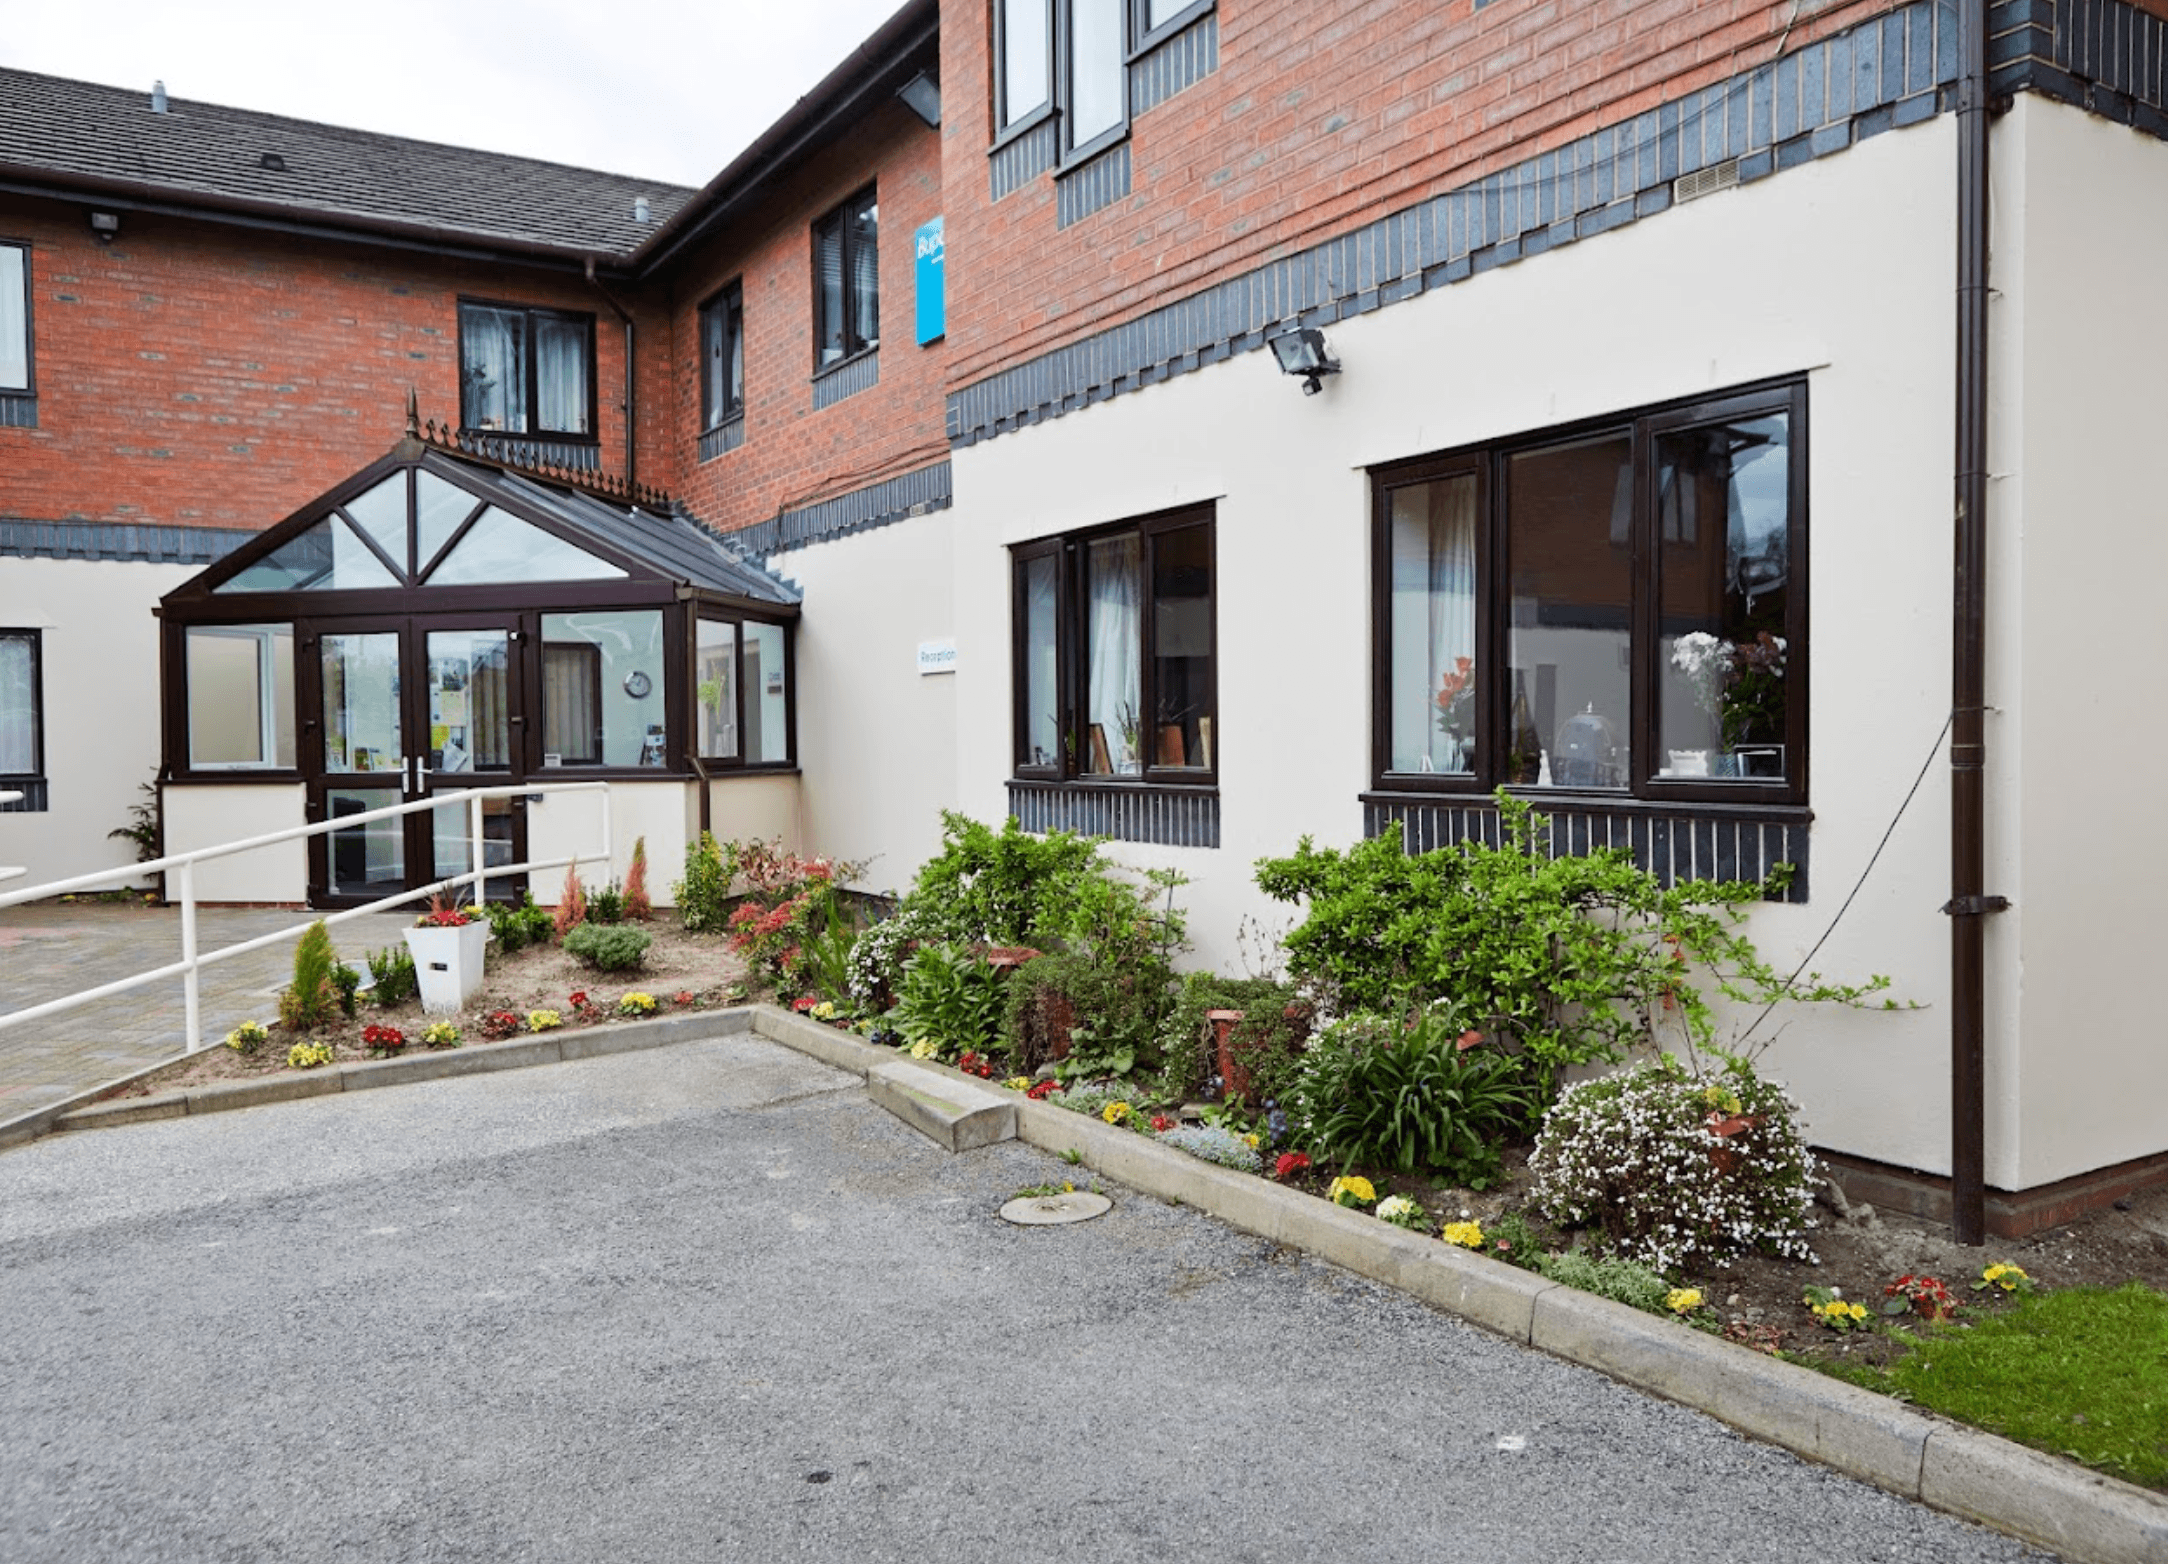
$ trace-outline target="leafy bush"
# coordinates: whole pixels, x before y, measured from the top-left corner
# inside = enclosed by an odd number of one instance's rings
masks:
[[[962,947],[937,945],[922,948],[909,968],[895,1013],[896,1025],[911,1043],[931,1042],[946,1054],[967,1049],[985,1053],[997,1044],[1007,997],[999,974],[984,958]]]
[[[1063,1079],[1085,1079],[1159,1068],[1159,1038],[1169,1000],[1169,974],[1155,962],[1111,963],[1086,953],[1052,952],[1026,961],[1009,980],[1002,1032],[1017,1067],[1028,1072],[1054,1061],[1061,1031],[1067,1030],[1067,1056],[1060,1062]]]
[[[1309,903],[1306,918],[1285,937],[1291,972],[1339,1011],[1392,1011],[1449,999],[1479,1028],[1524,1053],[1546,1098],[1563,1066],[1622,1059],[1629,1045],[1652,1040],[1659,1025],[1674,1024],[1690,1047],[1710,1046],[1716,1026],[1708,989],[1751,1005],[1790,999],[1853,1003],[1888,985],[1883,977],[1858,986],[1826,984],[1815,974],[1796,986],[1769,967],[1738,928],[1746,905],[1783,888],[1791,871],[1782,865],[1766,881],[1730,884],[1686,880],[1667,888],[1620,849],[1549,857],[1549,820],[1500,791],[1501,844],[1470,841],[1412,856],[1393,835],[1369,839],[1343,852],[1315,849],[1305,837],[1292,857],[1258,862],[1259,886],[1279,901]]]
[[[357,1014],[357,997],[360,981],[359,971],[341,961],[335,964],[331,974],[331,979],[341,1014],[349,1020]]]
[[[1183,1099],[1197,1094],[1219,1070],[1212,1026],[1206,1012],[1217,1009],[1243,1011],[1243,1019],[1231,1031],[1229,1041],[1249,1075],[1249,1098],[1256,1103],[1286,1102],[1315,1014],[1291,985],[1264,978],[1232,979],[1205,972],[1185,976],[1156,1032],[1156,1049],[1161,1061],[1160,1095]]]
[[[690,933],[720,933],[726,929],[729,916],[729,892],[737,872],[736,844],[722,845],[710,832],[702,831],[697,840],[687,845],[684,878],[672,887],[682,925]]]
[[[1097,842],[1062,830],[1036,835],[1024,831],[1012,817],[997,831],[954,811],[943,811],[942,851],[920,867],[905,902],[936,922],[938,935],[953,941],[1009,946],[1053,943],[1050,931],[1068,923],[1077,887],[1099,867]]]
[[[752,841],[730,847],[748,888],[746,896],[729,916],[731,949],[745,958],[751,972],[787,995],[803,991],[815,981],[805,946],[847,919],[839,884],[863,873],[864,864],[838,863],[823,856],[809,859],[785,852],[768,842]],[[848,945],[833,954],[834,965],[840,970]]]
[[[1231,1131],[1213,1126],[1183,1126],[1161,1132],[1155,1137],[1158,1141],[1206,1161],[1247,1173],[1258,1173],[1262,1166],[1258,1151]]]
[[[418,979],[412,953],[403,943],[387,949],[369,953],[365,960],[372,977],[371,991],[375,1003],[381,1007],[393,1006],[416,997],[418,993]],[[541,916],[546,920],[548,915],[545,911]]]
[[[1409,1026],[1375,1016],[1351,1017],[1332,1026],[1313,1041],[1291,1088],[1298,1137],[1346,1163],[1390,1168],[1405,1175],[1421,1169],[1479,1189],[1497,1175],[1499,1140],[1535,1112],[1534,1092],[1512,1060],[1487,1049],[1462,1047],[1465,1028],[1450,1006],[1425,1011]]]
[[[1672,1288],[1663,1273],[1629,1259],[1594,1257],[1576,1248],[1555,1254],[1536,1253],[1529,1266],[1547,1279],[1651,1313],[1668,1314],[1667,1298]]]
[[[593,968],[606,971],[630,970],[639,967],[651,942],[651,936],[643,930],[621,924],[609,925],[582,923],[573,929],[563,940],[563,949]]]
[[[546,942],[553,930],[553,918],[550,910],[536,906],[529,891],[522,889],[516,903],[488,903],[484,909],[501,952],[511,954],[529,946]]]
[[[312,923],[301,936],[295,949],[292,981],[279,998],[279,1019],[291,1030],[309,1030],[329,1022],[339,1003],[333,975],[337,960],[326,923],[320,919]]]
[[[623,922],[625,901],[623,890],[619,882],[613,879],[607,885],[586,891],[586,916],[589,921],[607,925]]]
[[[1783,1257],[1812,1260],[1804,1220],[1820,1170],[1798,1133],[1794,1107],[1778,1083],[1765,1081],[1743,1060],[1731,1059],[1715,1075],[1693,1076],[1675,1057],[1573,1086],[1557,1099],[1539,1135],[1529,1163],[1537,1212],[1554,1222],[1600,1228],[1616,1254],[1669,1271],[1703,1255],[1722,1263],[1732,1252],[1752,1248]]]
[[[906,903],[856,936],[847,959],[847,990],[851,999],[864,1010],[881,1011],[891,1008],[901,987],[904,971],[920,943],[941,939],[939,922],[922,907]]]

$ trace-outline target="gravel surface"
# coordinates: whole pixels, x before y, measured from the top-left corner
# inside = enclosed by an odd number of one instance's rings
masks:
[[[744,1036],[572,1064],[42,1140],[0,1161],[0,1560],[840,1560],[1119,1559],[1965,1561],[2043,1556],[1734,1435],[1707,1419],[1476,1331],[1345,1273],[1116,1187],[1111,1214],[1076,1226],[1016,1229],[994,1215],[1016,1188],[1064,1176],[1060,1162],[1014,1143],[951,1158],[866,1102],[854,1079]]]

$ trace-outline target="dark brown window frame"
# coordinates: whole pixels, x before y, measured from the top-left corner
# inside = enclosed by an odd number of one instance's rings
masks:
[[[734,625],[736,633],[734,691],[736,697],[735,728],[738,738],[738,754],[731,756],[709,755],[698,749],[698,715],[693,699],[686,702],[687,721],[692,725],[684,735],[685,751],[703,770],[754,773],[788,772],[797,769],[798,728],[796,706],[796,639],[791,621],[701,602],[695,606],[694,619]],[[753,761],[745,758],[745,704],[747,699],[743,669],[746,625],[769,625],[782,631],[784,655],[786,755],[781,761]],[[695,692],[698,655],[697,622],[687,624],[685,689]]]
[[[861,330],[865,322],[852,322],[854,290],[851,285],[853,243],[847,215],[868,201],[878,209],[878,180],[858,188],[811,224],[810,263],[813,378],[818,379],[837,371],[880,349],[879,321],[870,337]],[[832,227],[837,231],[842,281],[841,294],[843,352],[837,358],[823,362],[821,355],[827,336],[820,268],[820,250],[823,233]],[[876,216],[875,245],[875,294],[877,310],[879,294],[879,236]]]
[[[702,432],[711,432],[744,415],[743,372],[744,362],[744,318],[742,277],[727,283],[700,306],[698,315]],[[740,381],[739,394],[735,402],[727,401],[727,373],[722,378],[726,386],[724,406],[716,406],[717,379],[713,371],[712,332],[717,321],[736,349]]]
[[[1633,768],[1622,790],[1510,785],[1509,790],[1532,799],[1618,806],[1677,803],[1804,809],[1809,798],[1807,717],[1811,652],[1808,630],[1808,400],[1806,379],[1790,376],[1371,468],[1372,786],[1380,794],[1481,798],[1503,785],[1510,695],[1500,683],[1485,678],[1476,687],[1477,756],[1474,775],[1392,772],[1390,635],[1391,499],[1394,490],[1471,473],[1478,481],[1476,668],[1502,669],[1508,642],[1508,523],[1504,466],[1514,456],[1607,434],[1631,437],[1633,470],[1630,577],[1630,742]],[[1662,778],[1655,775],[1661,554],[1650,543],[1656,520],[1656,442],[1661,436],[1730,419],[1787,413],[1789,582],[1786,609],[1786,778],[1766,781]]]
[[[32,766],[30,770],[0,773],[0,788],[15,789],[19,784],[43,782],[46,778],[44,742],[46,731],[43,691],[43,629],[31,627],[0,627],[0,640],[20,640],[28,643],[30,656],[32,735]]]
[[[456,299],[459,357],[459,407],[463,431],[486,438],[514,442],[527,441],[600,446],[598,385],[599,367],[596,351],[596,319],[593,313],[464,294]],[[522,431],[471,428],[466,425],[466,310],[471,307],[521,313],[525,318],[526,362],[525,410],[529,428]],[[544,316],[583,324],[586,338],[586,432],[553,430],[540,428],[535,321]]]
[[[1017,780],[1095,788],[1216,790],[1223,744],[1218,722],[1218,581],[1216,504],[1208,502],[1035,540],[1011,547],[1012,695],[1012,776]],[[1210,573],[1209,688],[1206,718],[1212,725],[1209,766],[1163,766],[1151,760],[1149,744],[1138,776],[1091,773],[1083,765],[1089,725],[1082,691],[1088,676],[1089,649],[1083,627],[1086,598],[1085,563],[1090,543],[1133,533],[1139,536],[1139,711],[1157,711],[1156,615],[1150,612],[1156,537],[1197,526],[1205,529]],[[1056,682],[1059,740],[1054,765],[1037,764],[1027,759],[1025,573],[1030,560],[1052,556],[1057,561],[1055,607]]]
[[[37,393],[36,354],[34,304],[34,245],[27,239],[0,238],[0,248],[18,249],[22,252],[23,292],[23,345],[26,383],[20,387],[0,386],[0,397],[34,402]]]

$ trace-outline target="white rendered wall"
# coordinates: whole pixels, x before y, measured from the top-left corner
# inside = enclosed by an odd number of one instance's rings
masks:
[[[955,632],[965,655],[956,676],[958,797],[979,818],[1002,818],[1010,757],[1008,545],[1182,504],[1217,500],[1222,848],[1212,851],[1120,846],[1124,861],[1184,869],[1198,962],[1235,970],[1237,924],[1251,912],[1287,919],[1253,890],[1252,861],[1290,851],[1302,833],[1341,846],[1358,837],[1369,764],[1369,466],[1781,375],[1809,376],[1812,897],[1808,905],[1758,908],[1751,925],[1766,954],[1788,966],[1824,931],[1935,743],[1948,706],[1953,276],[1953,128],[1946,118],[1329,328],[1344,373],[1308,399],[1259,352],[955,453]],[[1948,1170],[1946,850],[1947,789],[1938,766],[1815,966],[1835,976],[1888,972],[1923,1011],[1896,1015],[1817,1011],[1791,1016],[1766,1065],[1802,1096],[1814,1138],[1833,1149],[1930,1170]],[[894,746],[899,731],[887,723],[858,742]],[[1998,1185],[2018,1171],[2006,1157],[1988,1170]],[[1995,1037],[1996,1069],[2007,1067],[2007,1027]],[[827,610],[814,589],[807,619]]]
[[[167,852],[174,853],[221,845],[306,825],[306,791],[302,783],[168,785],[164,789]],[[305,904],[308,887],[307,842],[299,839],[201,863],[194,869],[196,898],[201,902]],[[180,895],[176,877],[168,881],[168,895]]]
[[[624,878],[636,839],[645,838],[649,898],[657,905],[670,905],[670,884],[681,875],[686,844],[697,832],[697,784],[672,779],[653,783],[612,781],[607,797],[611,852],[607,863],[594,855],[602,840],[603,795],[582,793],[551,794],[529,801],[527,808],[528,858],[540,862],[580,854],[577,871],[584,886],[600,887]],[[553,907],[560,901],[568,873],[566,866],[529,874],[529,886],[536,904]]]
[[[136,862],[134,844],[106,838],[109,831],[130,823],[128,809],[141,800],[137,785],[154,779],[160,759],[159,630],[152,611],[157,599],[194,575],[197,567],[118,561],[0,558],[0,627],[41,629],[45,771],[50,805],[43,813],[0,813],[0,864],[27,868],[27,877],[6,883],[10,891]]]
[[[1991,1014],[2015,1015],[2025,1043],[2020,1059],[1990,1072],[1990,1181],[2001,1185],[2011,1148],[2020,1185],[2035,1185],[2168,1149],[2168,1058],[2148,983],[2168,856],[2154,813],[2168,756],[2161,632],[2161,584],[2168,581],[2168,481],[2162,477],[2163,366],[2168,364],[2168,143],[2033,95],[2022,95],[1995,129],[1995,382],[1990,627],[1989,812],[1995,828],[1987,889],[2011,896],[2013,909],[1990,922]]]
[[[710,782],[710,831],[720,841],[777,841],[785,852],[801,851],[802,779],[794,773],[748,773],[722,776]],[[683,878],[683,855],[671,867],[668,879]],[[657,872],[651,868],[651,884]]]

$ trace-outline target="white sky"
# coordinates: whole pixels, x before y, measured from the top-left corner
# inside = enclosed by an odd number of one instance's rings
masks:
[[[328,5],[319,0],[67,0],[46,6],[15,0],[0,31],[0,65],[145,91],[161,78],[172,96],[700,186],[898,10],[901,0],[503,0],[485,6],[464,0]]]

